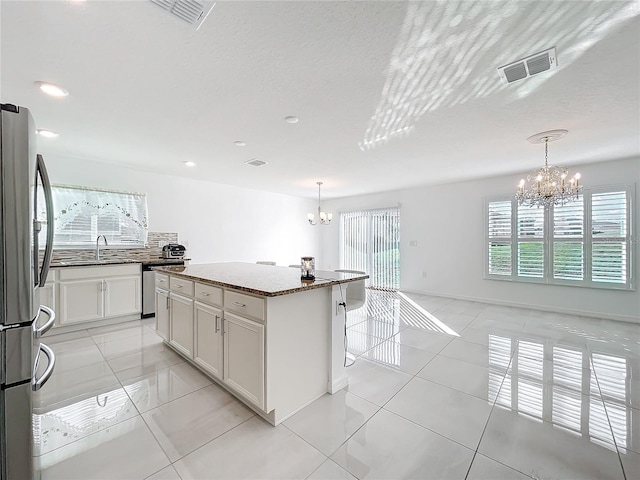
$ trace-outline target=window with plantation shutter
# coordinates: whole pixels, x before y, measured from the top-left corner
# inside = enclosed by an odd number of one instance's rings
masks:
[[[489,273],[499,275],[511,275],[512,269],[511,248],[511,201],[499,201],[489,203],[489,217],[488,221],[489,237],[488,256],[489,254]]]
[[[544,235],[545,231],[544,226],[544,209],[526,207],[522,206],[518,206],[517,213],[517,233],[518,237],[517,248],[517,268],[518,276],[522,277],[541,278],[544,276]]]
[[[52,192],[54,215],[54,247],[62,248],[73,247],[94,247],[98,235],[106,235],[109,246],[130,247],[143,247],[147,239],[147,203],[145,194],[94,189],[72,186],[52,185]],[[46,230],[49,226],[45,223],[41,232],[40,245],[44,245]],[[37,215],[44,220],[45,211]],[[38,203],[44,206],[44,199]]]
[[[553,211],[553,278],[565,280],[583,280],[584,276],[584,203],[582,198],[578,201],[569,203],[562,206],[554,206]]]
[[[608,283],[625,283],[627,276],[627,252],[629,244],[627,201],[626,191],[611,192],[593,193],[591,200],[592,219],[591,223],[592,237],[592,250],[591,257],[592,281]]]
[[[633,248],[631,226],[631,186],[586,189],[578,200],[546,209],[518,206],[515,199],[499,199],[487,202],[487,277],[491,278],[604,288],[635,289],[631,271]]]

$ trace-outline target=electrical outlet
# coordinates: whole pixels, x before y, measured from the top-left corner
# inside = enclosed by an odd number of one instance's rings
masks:
[[[418,242],[415,240],[411,241],[409,243],[410,248],[411,247],[416,247],[418,246]]]
[[[425,278],[427,278],[427,272],[425,271],[422,272],[422,277]]]

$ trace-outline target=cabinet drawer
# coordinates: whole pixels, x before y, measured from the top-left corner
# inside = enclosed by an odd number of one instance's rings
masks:
[[[221,288],[196,282],[195,285],[195,298],[200,301],[211,305],[215,305],[222,306],[223,298],[223,292]]]
[[[180,293],[187,296],[193,296],[194,290],[194,284],[192,281],[184,279],[178,277],[170,276],[169,280],[170,290]]]
[[[164,289],[169,289],[169,276],[164,274],[158,273],[156,271],[155,278],[155,286]]]
[[[228,290],[224,290],[224,309],[227,311],[234,312],[244,316],[248,316],[259,320],[264,321],[265,315],[265,302],[263,298],[247,295],[236,291]]]

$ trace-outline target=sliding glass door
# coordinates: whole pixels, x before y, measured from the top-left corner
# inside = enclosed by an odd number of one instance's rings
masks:
[[[369,288],[394,291],[399,289],[400,285],[399,240],[399,207],[390,208],[344,212],[340,214],[341,220],[340,231],[341,243],[340,258],[341,268],[362,271],[366,272],[371,277],[366,281]]]

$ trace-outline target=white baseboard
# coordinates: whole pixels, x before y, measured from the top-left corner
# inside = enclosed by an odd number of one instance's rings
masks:
[[[337,393],[339,391],[348,386],[348,376],[346,374],[338,378],[333,381],[329,381],[327,388],[328,393],[333,394]]]
[[[461,300],[472,301],[497,305],[529,309],[547,312],[552,312],[570,315],[574,315],[593,318],[611,320],[637,324],[640,324],[640,317],[595,312],[564,308],[505,301],[480,297],[476,297],[459,295],[446,295],[439,293],[423,291],[407,290],[400,290],[405,293],[411,293],[421,295],[426,295],[452,299],[453,300]]]

